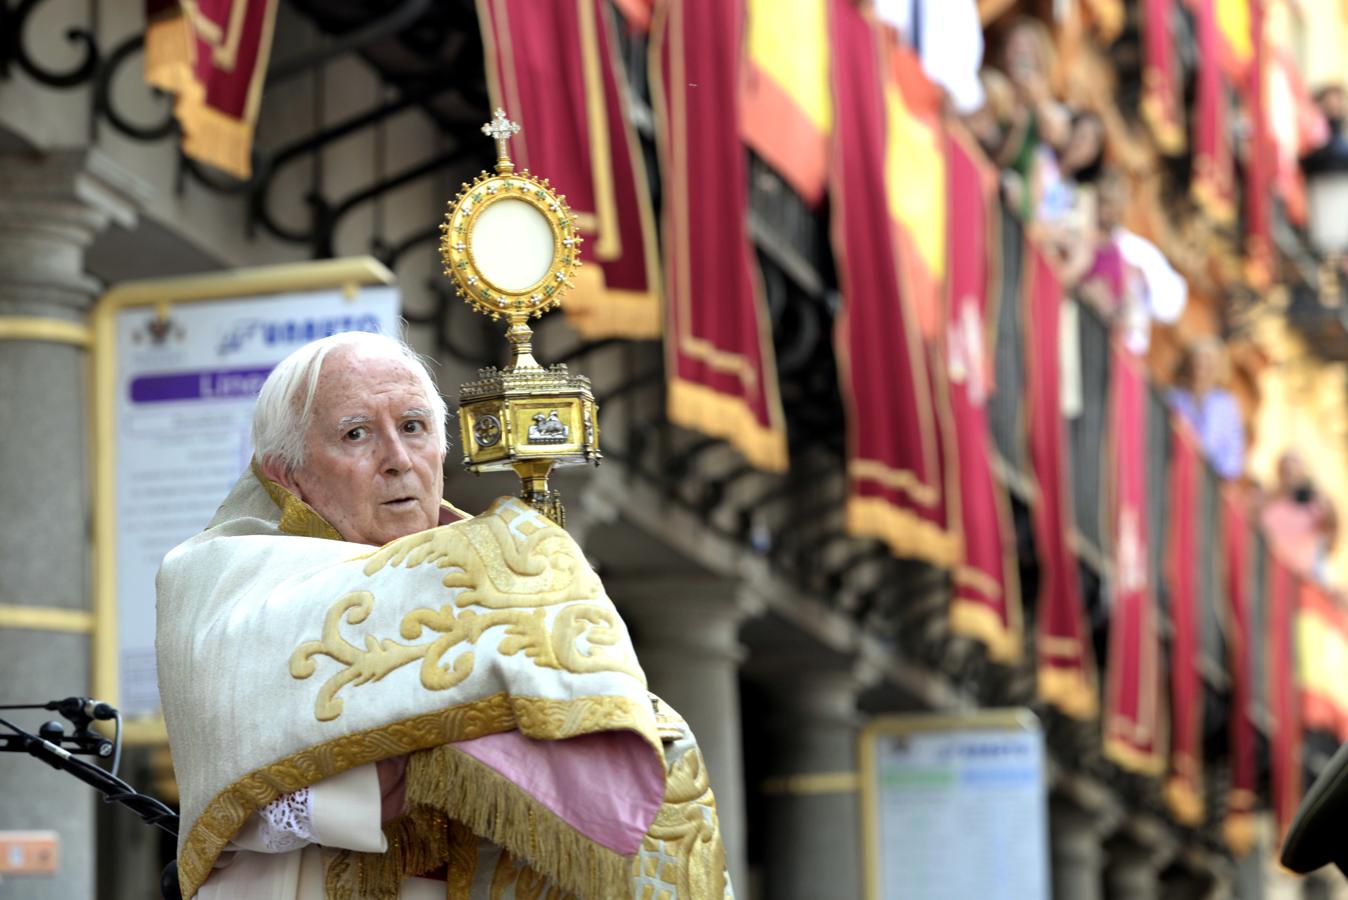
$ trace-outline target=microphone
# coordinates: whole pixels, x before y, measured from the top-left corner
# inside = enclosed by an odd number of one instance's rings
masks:
[[[105,702],[85,697],[75,696],[45,704],[44,709],[55,710],[68,719],[73,719],[80,717],[90,720],[111,720],[116,718],[117,712],[115,708]]]

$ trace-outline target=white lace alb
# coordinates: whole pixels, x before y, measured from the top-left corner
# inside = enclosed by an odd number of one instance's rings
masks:
[[[318,843],[313,831],[312,818],[312,796],[309,786],[296,791],[280,797],[259,811],[261,822],[260,835],[267,852],[278,853],[297,849],[311,843]]]

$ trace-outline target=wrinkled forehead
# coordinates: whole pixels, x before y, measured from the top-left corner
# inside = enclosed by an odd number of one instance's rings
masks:
[[[360,346],[348,346],[335,349],[322,361],[312,407],[315,424],[324,419],[369,413],[390,404],[400,407],[429,409],[430,403],[424,377],[413,362],[403,357]],[[406,411],[400,408],[394,412]]]

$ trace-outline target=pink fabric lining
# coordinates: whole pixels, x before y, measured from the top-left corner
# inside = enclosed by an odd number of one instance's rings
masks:
[[[662,803],[665,785],[663,762],[639,735],[628,731],[600,732],[559,741],[539,741],[511,731],[451,744],[507,778],[585,836],[623,856],[635,853]]]

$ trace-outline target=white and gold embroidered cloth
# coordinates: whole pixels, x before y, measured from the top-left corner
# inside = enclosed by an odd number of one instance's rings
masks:
[[[528,860],[564,888],[583,896],[612,892],[616,878],[650,878],[649,866],[570,832],[565,823],[511,793],[508,780],[475,772],[472,758],[442,745],[510,731],[548,742],[602,731],[636,735],[664,780],[666,754],[628,634],[592,569],[568,534],[517,500],[503,499],[477,518],[418,533],[378,548],[286,533],[293,497],[282,502],[251,474],[246,474],[222,506],[209,529],[170,552],[160,572],[157,649],[161,692],[182,802],[179,865],[184,897],[191,897],[244,819],[278,796],[366,762],[432,748],[451,763],[409,787],[409,797],[448,805],[455,819]],[[669,782],[646,844],[684,862],[684,872],[710,872],[720,886],[722,858],[710,791],[693,798],[709,826],[679,830],[670,790],[705,786],[697,754]],[[508,809],[525,810],[524,823],[503,822]],[[420,763],[409,770],[429,772],[430,756]],[[680,897],[705,896],[686,888]]]

